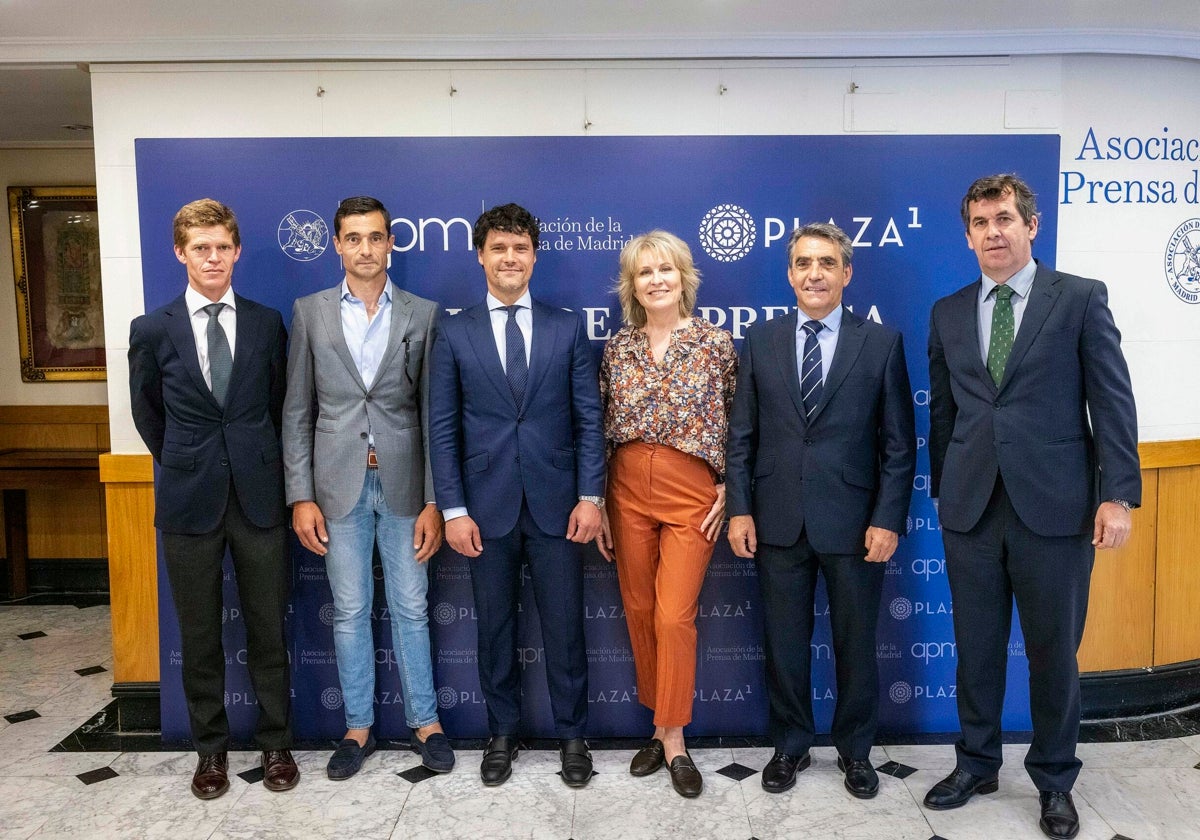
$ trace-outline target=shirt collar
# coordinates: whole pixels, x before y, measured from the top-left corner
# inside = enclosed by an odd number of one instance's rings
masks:
[[[215,302],[205,297],[189,285],[185,290],[185,304],[190,316],[194,316],[206,306]],[[230,308],[236,311],[235,296],[231,285],[218,302],[223,303]]]
[[[1026,299],[1031,289],[1036,273],[1037,264],[1035,260],[1031,259],[1024,267],[1010,277],[1006,283],[1019,298]],[[986,299],[999,284],[985,274],[981,274],[980,302]]]
[[[391,302],[393,295],[393,286],[390,279],[387,279],[379,300],[380,305]],[[340,287],[340,300],[361,301],[349,290],[348,281],[344,278]]]
[[[488,291],[486,298],[486,304],[489,310],[493,311],[499,308],[503,308],[507,306]],[[515,303],[516,306],[531,309],[531,305],[532,301],[531,294],[527,289]]]
[[[818,319],[825,329],[832,334],[836,334],[840,327],[843,315],[843,308],[840,304],[835,309],[822,319]],[[809,320],[814,320],[801,309],[797,307],[798,316],[797,325],[797,331],[803,330],[803,324]]]

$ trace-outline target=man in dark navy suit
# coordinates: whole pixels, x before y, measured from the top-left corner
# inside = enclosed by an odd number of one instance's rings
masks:
[[[522,562],[528,562],[542,631],[551,704],[560,748],[563,781],[574,787],[586,785],[592,774],[592,760],[583,736],[587,719],[587,663],[583,632],[582,568],[579,547],[600,533],[605,476],[604,445],[596,363],[579,315],[532,300],[528,288],[536,259],[539,231],[537,220],[515,203],[487,210],[476,222],[473,240],[489,289],[484,301],[440,323],[431,364],[430,454],[437,505],[444,512],[446,542],[469,559],[479,632],[478,666],[491,735],[481,763],[483,783],[496,786],[508,779],[517,753],[521,690],[517,646],[517,617]]]
[[[842,295],[852,276],[852,244],[844,232],[831,223],[814,223],[795,229],[788,243],[788,278],[796,297],[798,312],[751,327],[743,343],[729,435],[726,479],[730,545],[737,556],[756,559],[764,607],[770,735],[776,752],[762,772],[761,787],[776,794],[792,788],[797,773],[809,766],[814,733],[810,666],[814,592],[819,572],[825,577],[836,661],[837,697],[831,732],[847,791],[859,799],[877,795],[879,778],[869,759],[879,714],[875,634],[885,568],[905,530],[916,454],[913,402],[901,336],[896,330],[861,318],[842,305]]]
[[[1136,414],[1129,373],[1103,283],[1051,270],[1031,257],[1039,222],[1034,195],[1014,174],[977,179],[961,202],[961,215],[982,276],[933,305],[929,334],[931,479],[943,533],[957,647],[957,698],[962,736],[956,744],[956,770],[929,791],[924,802],[931,810],[962,807],[974,795],[995,792],[1002,759],[1001,719],[1005,688],[1007,650],[1014,599],[1019,613],[1028,658],[1033,739],[1024,764],[1041,795],[1041,830],[1051,838],[1074,838],[1080,826],[1070,792],[1082,765],[1075,754],[1080,717],[1080,692],[1076,654],[1083,635],[1095,549],[1118,548],[1127,540],[1141,493]]]
[[[182,676],[193,742],[200,758],[190,788],[199,799],[217,798],[227,790],[229,728],[224,703],[225,658],[222,646],[222,565],[227,547],[232,556],[246,628],[249,672],[260,709],[255,738],[262,751],[265,788],[286,791],[298,784],[299,772],[289,750],[292,743],[289,667],[283,627],[288,594],[287,541],[280,436],[286,365],[286,334],[279,313],[233,293],[232,272],[242,250],[236,218],[230,209],[209,198],[186,204],[174,218],[174,252],[187,271],[188,287],[174,302],[132,321],[129,354],[131,409],[137,429],[158,464],[155,525],[159,530],[182,639]]]

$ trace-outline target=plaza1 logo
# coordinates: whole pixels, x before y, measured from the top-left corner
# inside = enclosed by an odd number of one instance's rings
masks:
[[[297,209],[286,214],[280,221],[277,232],[278,243],[281,249],[288,257],[301,262],[308,262],[321,256],[329,245],[329,228],[321,216],[311,210]]]
[[[478,620],[474,607],[457,607],[447,602],[441,602],[433,608],[431,615],[438,625],[447,626],[458,620]]]
[[[442,709],[451,709],[461,705],[473,705],[485,703],[482,697],[478,692],[459,691],[449,686],[443,686],[437,689],[436,695],[438,707]]]
[[[255,696],[249,692],[234,692],[224,691],[224,702],[225,706],[235,706],[239,705],[252,706],[258,706],[257,701]]]
[[[953,615],[953,605],[942,601],[920,601],[914,602],[902,596],[898,596],[889,603],[889,613],[894,620],[903,621],[914,615]]]
[[[335,611],[332,603],[326,603],[319,608],[318,617],[321,623],[326,626],[333,626]]]
[[[320,701],[323,707],[328,710],[335,710],[343,706],[342,692],[339,687],[331,686],[326,688],[321,692]]]
[[[905,681],[897,681],[892,683],[888,690],[889,700],[896,705],[904,705],[914,700],[939,700],[956,698],[956,684],[924,685],[913,685]]]
[[[1200,219],[1193,218],[1184,221],[1176,228],[1169,239],[1165,253],[1164,271],[1169,287],[1180,300],[1190,304],[1200,303],[1200,241]]]
[[[889,605],[889,613],[893,619],[900,621],[907,620],[913,613],[913,603],[907,598],[901,596],[893,599]]]
[[[745,684],[740,686],[724,687],[698,687],[694,693],[694,699],[699,702],[706,703],[746,702],[753,693],[750,684]]]
[[[747,600],[743,602],[706,605],[698,604],[698,616],[702,618],[728,618],[745,617],[751,610],[751,602]]]
[[[744,257],[750,252],[757,240],[757,228],[752,216],[743,208],[735,204],[721,204],[711,209],[702,219],[699,226],[700,243],[706,253],[712,258],[722,262],[734,262]]]
[[[599,605],[585,604],[584,613],[585,619],[599,619],[624,620],[626,616],[623,604],[611,605]]]
[[[628,686],[623,688],[599,689],[590,695],[589,702],[595,704],[632,704],[636,702],[637,694],[636,686]]]

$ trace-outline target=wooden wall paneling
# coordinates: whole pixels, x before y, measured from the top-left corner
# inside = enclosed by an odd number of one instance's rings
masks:
[[[1143,505],[1133,512],[1133,530],[1130,540],[1120,549],[1097,552],[1092,575],[1088,617],[1083,641],[1078,656],[1080,671],[1087,672],[1149,667],[1153,663],[1155,625],[1155,561],[1159,522],[1157,499],[1158,470],[1143,470]]]
[[[101,481],[105,485],[108,531],[109,571],[114,660],[114,681],[120,683],[155,682],[159,679],[157,588],[157,551],[155,530],[152,459],[149,455],[120,455],[106,454],[100,456]]]
[[[67,558],[90,559],[107,557],[107,547],[102,487],[96,486],[84,489],[37,489],[27,491],[28,509],[27,510],[29,558]]]
[[[1159,514],[1160,531],[1156,569],[1156,611],[1154,665],[1162,665],[1200,659],[1200,565],[1197,561],[1197,547],[1200,536],[1200,465],[1160,469],[1159,474]]]

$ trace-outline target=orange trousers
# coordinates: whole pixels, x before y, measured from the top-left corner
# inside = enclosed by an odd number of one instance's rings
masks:
[[[655,726],[684,726],[691,722],[696,666],[698,596],[715,546],[707,540],[699,527],[717,499],[713,474],[706,461],[668,446],[637,441],[620,445],[610,460],[607,501],[620,587],[634,657],[640,703],[653,710]]]

